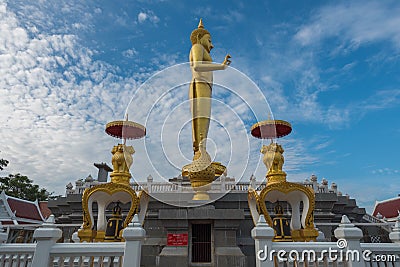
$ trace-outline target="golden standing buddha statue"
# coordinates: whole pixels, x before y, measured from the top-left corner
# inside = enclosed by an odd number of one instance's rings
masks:
[[[192,74],[192,79],[189,91],[189,98],[191,101],[192,125],[192,135],[194,156],[193,160],[200,158],[199,146],[201,139],[204,139],[203,146],[206,147],[206,141],[210,122],[211,110],[211,103],[213,79],[213,75],[212,71],[219,70],[223,70],[227,68],[231,62],[229,59],[230,55],[226,55],[224,61],[220,64],[212,63],[210,52],[213,47],[210,33],[204,28],[201,18],[197,29],[192,32],[190,37],[192,45],[189,57]]]

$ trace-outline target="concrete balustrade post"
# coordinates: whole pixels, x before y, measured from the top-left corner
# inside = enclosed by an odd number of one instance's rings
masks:
[[[360,241],[363,236],[361,229],[352,224],[346,215],[343,215],[341,222],[334,232],[335,237],[338,239],[337,246],[339,247],[334,249],[343,250],[345,256],[347,257],[345,259],[348,267],[363,267],[367,264],[364,262],[363,252],[361,248]],[[352,255],[356,255],[354,257],[358,255],[358,259],[353,257]]]
[[[145,230],[142,227],[139,221],[137,214],[133,218],[132,224],[131,222],[123,231],[122,235],[126,242],[125,245],[123,264],[123,267],[140,267],[141,251],[141,246],[146,234]]]
[[[33,237],[37,242],[35,251],[32,262],[32,266],[49,266],[50,258],[50,251],[52,247],[56,242],[62,236],[62,232],[60,229],[56,228],[54,215],[50,215],[46,222],[39,228],[34,231]]]
[[[274,267],[274,260],[270,258],[269,252],[272,248],[272,241],[275,235],[274,231],[266,222],[264,215],[260,215],[259,219],[255,227],[252,229],[251,234],[252,237],[255,241],[256,267]]]
[[[400,214],[397,219],[394,227],[389,235],[390,240],[395,243],[400,243]]]

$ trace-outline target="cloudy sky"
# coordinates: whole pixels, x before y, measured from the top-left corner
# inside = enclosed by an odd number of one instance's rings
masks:
[[[261,143],[249,136],[249,129],[254,122],[267,119],[269,112],[275,118],[289,121],[293,127],[292,134],[280,140],[285,149],[285,168],[291,181],[301,181],[313,174],[337,183],[340,191],[357,199],[359,205],[370,211],[375,201],[397,196],[400,190],[400,170],[398,156],[400,148],[400,3],[396,1],[270,1],[232,1],[216,4],[212,1],[76,1],[0,0],[0,158],[8,159],[11,164],[0,174],[21,173],[57,194],[64,194],[66,184],[91,174],[96,177],[97,171],[93,162],[111,162],[110,150],[118,141],[104,134],[105,123],[123,118],[127,111],[129,118],[146,126],[149,135],[143,140],[127,141],[137,149],[132,173],[135,179],[144,181],[149,174],[157,178],[169,178],[179,174],[179,170],[191,157],[190,127],[187,96],[190,73],[186,63],[191,45],[189,37],[201,17],[211,34],[215,48],[211,53],[214,61],[221,62],[228,52],[232,57],[232,69],[215,73],[213,112],[208,148],[213,157],[227,166],[229,175],[247,182],[252,172],[260,181],[265,173],[265,166],[259,166]]]

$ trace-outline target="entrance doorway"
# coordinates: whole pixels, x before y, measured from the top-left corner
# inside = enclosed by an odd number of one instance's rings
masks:
[[[212,259],[212,247],[211,228],[211,224],[192,224],[191,247],[191,263],[211,263]]]

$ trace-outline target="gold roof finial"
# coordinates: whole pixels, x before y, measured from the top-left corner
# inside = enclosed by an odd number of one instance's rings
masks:
[[[198,25],[199,30],[200,28],[203,29],[204,29],[204,25],[203,24],[202,19],[201,17]]]

